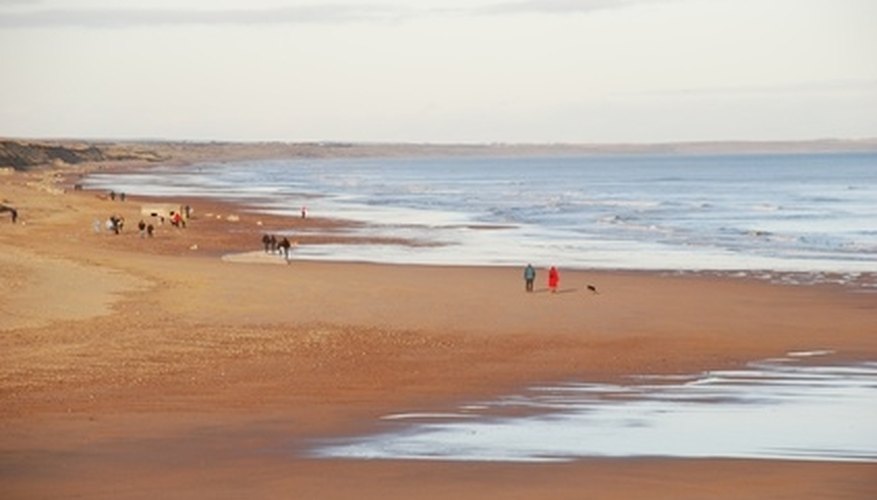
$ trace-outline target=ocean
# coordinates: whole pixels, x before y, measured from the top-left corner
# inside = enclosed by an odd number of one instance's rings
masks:
[[[305,204],[311,216],[348,219],[368,223],[351,231],[351,236],[379,236],[412,240],[418,245],[300,245],[297,258],[372,262],[467,265],[533,265],[585,269],[641,269],[645,270],[803,273],[811,276],[842,275],[848,280],[877,270],[877,153],[695,155],[608,155],[529,157],[451,157],[292,159],[207,163],[184,167],[161,166],[134,173],[94,173],[84,182],[88,187],[136,194],[166,196],[196,195],[244,201],[267,213],[298,215]],[[287,235],[301,234],[293,222]]]

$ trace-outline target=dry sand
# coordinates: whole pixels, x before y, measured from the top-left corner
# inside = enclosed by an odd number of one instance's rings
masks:
[[[140,198],[111,202],[98,193],[67,190],[72,179],[47,171],[0,175],[0,197],[20,209],[19,225],[0,215],[0,498],[767,498],[872,498],[877,488],[877,464],[733,460],[584,460],[561,464],[522,464],[315,460],[301,454],[311,439],[370,430],[379,416],[392,412],[442,410],[464,401],[506,393],[535,382],[573,379],[614,380],[626,374],[681,373],[729,367],[795,350],[830,349],[849,359],[877,359],[877,296],[831,286],[791,287],[746,280],[698,276],[663,276],[653,273],[563,272],[560,294],[524,293],[520,269],[404,266],[303,262],[227,262],[221,255],[258,250],[261,232],[306,225],[331,229],[344,221],[287,219],[252,214],[244,208],[199,200],[179,200],[196,206],[196,216],[184,230],[161,225],[154,239],[140,239],[136,230]],[[119,213],[128,221],[123,235],[94,234],[91,221]],[[584,290],[590,282],[601,288],[598,296]]]

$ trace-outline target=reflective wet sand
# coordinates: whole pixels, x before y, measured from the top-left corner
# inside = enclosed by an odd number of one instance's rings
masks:
[[[389,415],[384,418],[386,433],[325,443],[314,452],[323,457],[489,461],[563,461],[589,457],[642,457],[733,458],[876,462],[877,454],[877,363],[834,364],[828,351],[790,353],[787,357],[754,362],[739,370],[714,371],[688,376],[681,375],[632,377],[629,384],[572,383],[531,388],[523,394],[507,396],[494,401],[463,406],[450,413],[414,413]]]

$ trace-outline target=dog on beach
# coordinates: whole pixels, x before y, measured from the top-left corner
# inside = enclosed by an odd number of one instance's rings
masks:
[[[2,204],[0,204],[0,213],[9,212],[11,215],[11,219],[12,223],[16,223],[18,217],[18,213],[17,210],[10,206]]]
[[[599,293],[596,287],[593,285],[588,284],[586,288],[594,294],[599,294]]]

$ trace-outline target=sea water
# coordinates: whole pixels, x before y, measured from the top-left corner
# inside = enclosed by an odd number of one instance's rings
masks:
[[[201,164],[187,167],[160,167],[133,174],[92,174],[85,182],[89,187],[137,194],[167,196],[197,195],[244,201],[267,213],[296,215],[304,205],[312,216],[350,219],[368,224],[351,230],[348,236],[400,238],[415,244],[334,245],[301,245],[295,255],[311,259],[402,263],[559,266],[573,268],[751,271],[860,274],[877,271],[877,154],[727,155],[606,155],[534,157],[439,157],[328,159],[294,159]],[[285,233],[294,238],[303,232],[293,222]]]
[[[297,216],[304,205],[312,216],[349,219],[366,223],[349,231],[349,236],[402,238],[415,245],[300,245],[295,258],[425,264],[542,265],[583,268],[735,271],[744,276],[792,276],[814,282],[840,279],[873,285],[877,264],[877,154],[811,154],[803,155],[605,155],[566,157],[465,157],[271,160],[152,168],[138,173],[91,175],[84,183],[92,188],[155,196],[205,196],[244,202],[263,212]],[[553,461],[590,457],[668,456],[877,461],[877,363],[834,364],[799,353],[785,358],[754,363],[739,370],[725,370],[699,374],[638,377],[616,384],[579,382],[533,387],[523,393],[434,413],[403,413],[384,416],[379,434],[318,442],[312,454],[322,457],[462,460]],[[307,231],[293,220],[285,233],[295,238]]]
[[[526,391],[489,401],[468,404],[447,412],[390,414],[384,417],[374,435],[326,440],[315,444],[311,455],[323,458],[544,462],[600,457],[640,457],[725,458],[877,462],[877,362],[839,364],[809,359],[826,353],[804,352],[754,363],[740,369],[681,375],[631,377],[623,383],[597,383],[579,382],[533,387]]]

